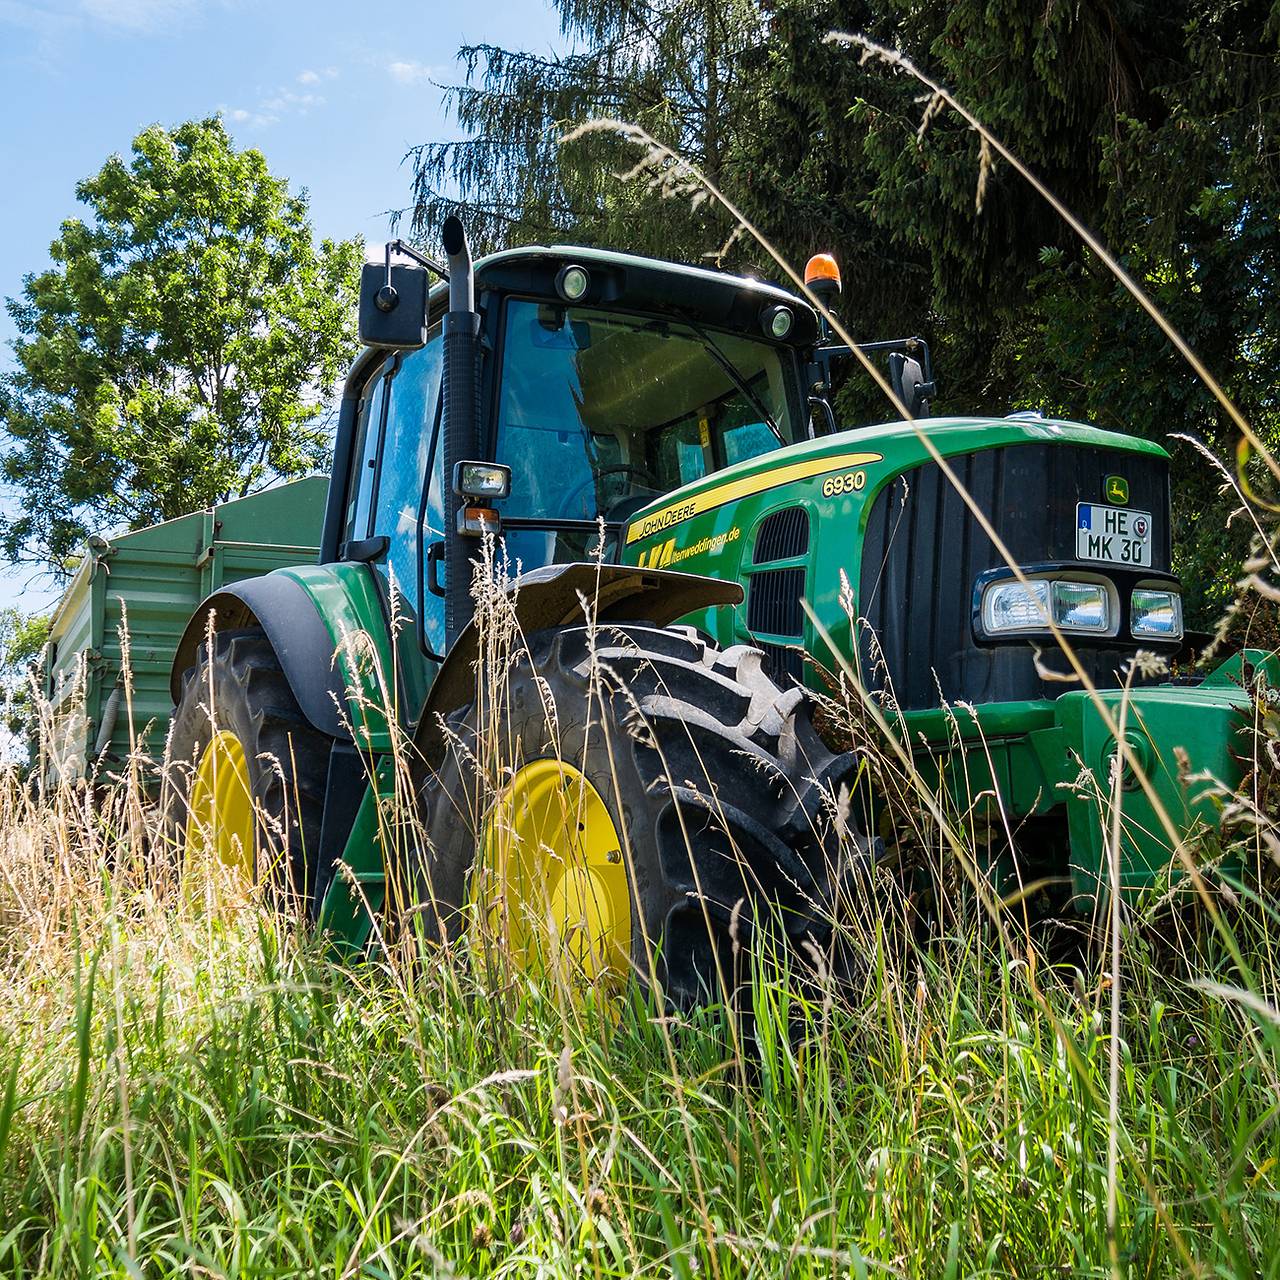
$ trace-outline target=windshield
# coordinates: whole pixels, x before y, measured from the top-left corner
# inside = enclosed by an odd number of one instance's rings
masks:
[[[684,324],[520,299],[507,303],[496,457],[512,469],[511,497],[503,505],[504,518],[622,521],[652,498],[720,468],[792,443],[794,427],[786,380],[788,354],[764,342],[729,333],[704,331]]]

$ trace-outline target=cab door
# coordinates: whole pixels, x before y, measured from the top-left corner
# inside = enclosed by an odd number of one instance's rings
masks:
[[[392,355],[370,375],[362,401],[354,448],[340,560],[365,563],[376,581],[395,654],[402,723],[410,725],[415,721],[437,669],[444,647],[444,601],[432,588],[427,569],[427,552],[443,538],[442,449],[440,439],[440,395],[442,344],[437,326],[422,350]]]

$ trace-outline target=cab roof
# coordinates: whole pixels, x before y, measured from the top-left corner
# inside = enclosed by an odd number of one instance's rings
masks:
[[[619,251],[568,245],[533,245],[502,250],[476,260],[474,267],[477,287],[556,297],[555,278],[561,268],[572,263],[587,268],[592,283],[582,305],[690,316],[710,325],[752,331],[765,338],[758,321],[767,307],[786,306],[795,314],[795,324],[782,345],[804,347],[813,345],[818,335],[817,314],[804,298],[777,285],[748,276]],[[448,286],[441,281],[430,291],[433,309],[444,300]]]

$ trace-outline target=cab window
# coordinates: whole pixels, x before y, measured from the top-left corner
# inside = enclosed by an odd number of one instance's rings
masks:
[[[442,359],[438,326],[423,349],[391,357],[369,380],[359,412],[346,510],[345,539],[351,542],[385,535],[388,547],[371,562],[390,602],[390,585],[393,579],[398,593],[397,612],[407,620],[415,618],[424,603],[419,594],[418,515],[425,481],[428,490],[424,519],[424,546],[442,537],[443,524],[442,453],[438,443],[438,412]],[[444,640],[442,611],[431,606],[437,599],[428,595],[422,619],[424,639],[434,652],[441,652]],[[401,645],[399,653],[406,654],[411,645]],[[421,682],[410,672],[413,684]]]
[[[386,399],[387,376],[393,366],[388,361],[369,379],[358,413],[357,431],[352,453],[353,465],[348,487],[348,497],[344,527],[344,540],[357,540],[368,536],[370,512],[378,445]]]
[[[416,607],[418,566],[417,529],[419,506],[436,433],[442,345],[437,332],[423,349],[402,356],[390,386],[372,504],[371,536],[385,535],[389,543],[387,552],[376,564],[386,578],[393,577],[406,605]],[[442,460],[437,457],[432,476],[437,508],[433,521],[429,502],[426,537],[440,536],[439,485],[436,475]]]
[[[790,444],[796,435],[788,380],[794,381],[793,356],[783,348],[739,334],[712,332],[690,324],[512,298],[506,305],[501,386],[498,395],[496,458],[512,467],[512,493],[503,506],[503,520],[619,522],[656,496],[727,465]]]

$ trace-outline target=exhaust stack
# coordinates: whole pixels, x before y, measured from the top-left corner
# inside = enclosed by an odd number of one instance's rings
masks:
[[[460,219],[452,214],[443,223],[442,242],[446,252],[449,283],[449,309],[443,321],[442,419],[445,492],[445,559],[446,563],[445,614],[446,653],[472,617],[472,556],[477,541],[459,531],[459,516],[467,501],[448,484],[458,462],[481,458],[480,422],[479,333],[480,317],[475,308],[474,272],[465,230]]]

